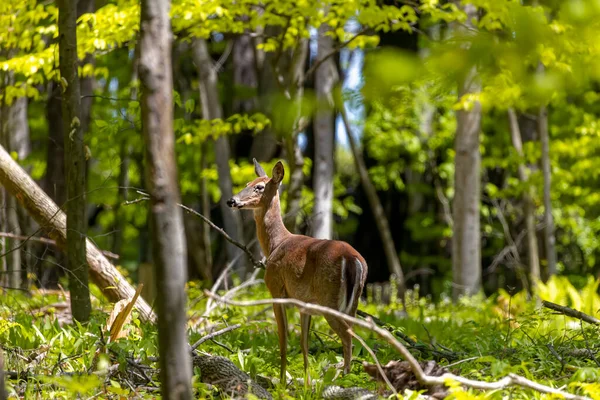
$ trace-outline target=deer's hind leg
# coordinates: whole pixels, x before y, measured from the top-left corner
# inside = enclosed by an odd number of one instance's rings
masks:
[[[309,364],[308,359],[308,343],[309,335],[311,320],[311,314],[301,313],[301,348],[303,355],[304,361],[305,383],[306,386],[310,385],[310,377],[308,367]]]
[[[340,338],[342,342],[343,351],[344,365],[343,370],[345,374],[349,373],[351,368],[352,354],[352,337],[348,331],[352,327],[347,322],[338,318],[330,316],[325,316],[325,318],[331,327],[336,333]]]

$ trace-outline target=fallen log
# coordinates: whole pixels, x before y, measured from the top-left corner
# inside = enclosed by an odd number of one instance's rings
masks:
[[[1,145],[0,148],[0,182],[11,195],[15,197],[31,216],[48,234],[56,243],[61,250],[65,250],[66,240],[66,217],[64,213],[18,164],[11,157]],[[86,258],[89,265],[90,278],[101,290],[104,295],[112,302],[124,299],[131,299],[135,294],[135,290],[94,244],[87,238],[86,249]],[[156,316],[147,302],[140,297],[136,301],[135,307],[139,313],[142,321],[156,322]]]

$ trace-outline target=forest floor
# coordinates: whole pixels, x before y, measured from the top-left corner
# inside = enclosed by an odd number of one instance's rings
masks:
[[[408,302],[408,317],[404,317],[399,304],[383,305],[361,302],[359,309],[374,316],[421,361],[433,360],[456,374],[473,379],[493,381],[512,373],[574,393],[600,400],[600,326],[584,322],[549,310],[522,292],[512,296],[503,292],[489,298],[477,297],[454,304],[444,299],[435,303],[426,298],[418,298],[412,294]],[[88,325],[68,324],[68,302],[60,291],[39,293],[7,292],[0,298],[0,336],[9,395],[23,398],[155,398],[159,395],[156,371],[157,334],[154,326],[142,323],[134,316],[123,338],[107,344],[107,319],[112,306],[100,300],[96,287],[95,311],[92,320]],[[237,307],[220,305],[206,318],[201,318],[207,308],[207,299],[200,288],[191,282],[189,286],[190,325],[199,324],[190,333],[190,344],[207,335],[207,326],[213,331],[237,324],[241,326],[200,344],[197,351],[223,356],[260,383],[258,376],[269,378],[272,383],[279,374],[279,353],[275,322],[270,306]],[[381,386],[365,372],[362,362],[374,362],[368,352],[355,339],[352,372],[342,376],[336,366],[342,359],[341,345],[322,317],[314,317],[310,339],[310,374],[314,382],[312,388],[306,389],[303,383],[303,360],[299,342],[299,318],[297,310],[289,309],[288,373],[293,380],[284,388],[280,385],[272,385],[268,390],[275,399],[321,399],[326,386],[361,387],[376,392]],[[600,305],[597,281],[590,280],[575,288],[566,278],[557,278],[540,287],[538,297],[597,315]],[[490,392],[457,387],[450,390],[450,397],[458,399],[495,398],[551,398],[531,390],[514,387]],[[374,351],[381,365],[402,358],[390,345],[368,330],[356,327],[356,331]],[[235,294],[236,299],[252,300],[269,297],[264,285],[260,281]],[[196,367],[194,379],[195,398],[219,398],[216,389],[203,383]],[[417,398],[418,392],[408,390],[400,393],[406,398]]]

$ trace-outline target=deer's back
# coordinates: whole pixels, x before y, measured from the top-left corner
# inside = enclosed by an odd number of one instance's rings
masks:
[[[307,302],[333,307],[338,303],[342,273],[342,265],[343,259],[347,268],[351,268],[357,260],[362,266],[360,279],[363,284],[366,277],[367,265],[363,257],[349,244],[341,241],[317,239],[302,235],[292,235],[284,241],[271,253],[267,261],[265,280],[268,287],[273,295],[279,297],[281,289],[285,292],[283,296],[295,298]]]

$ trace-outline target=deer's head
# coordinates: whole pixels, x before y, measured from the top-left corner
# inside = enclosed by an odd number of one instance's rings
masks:
[[[260,164],[253,158],[256,173],[258,177],[252,181],[248,183],[244,189],[227,201],[229,207],[240,209],[253,209],[268,208],[273,197],[277,195],[278,189],[284,177],[284,167],[281,161],[277,162],[273,169],[271,178],[268,177]]]

